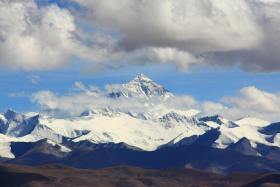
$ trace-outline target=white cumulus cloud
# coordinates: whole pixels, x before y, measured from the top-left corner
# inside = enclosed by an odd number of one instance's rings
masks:
[[[71,47],[73,46],[72,33],[75,29],[74,21],[74,17],[66,10],[61,9],[54,5],[42,8],[40,8],[32,1],[14,1],[0,0],[0,54],[1,58],[0,63],[11,68],[16,69],[20,68],[25,70],[42,69],[47,69],[54,68],[63,64],[67,59],[71,53]]]
[[[258,89],[255,87],[247,87],[243,88],[234,96],[226,96],[221,98],[219,102],[205,101],[198,101],[191,96],[185,95],[171,97],[164,99],[156,97],[147,98],[139,97],[129,97],[111,98],[106,96],[113,90],[120,89],[121,85],[108,85],[105,90],[98,90],[98,92],[85,85],[80,82],[76,82],[75,86],[80,89],[80,92],[75,92],[65,95],[59,95],[49,91],[43,91],[37,92],[32,95],[32,101],[38,104],[43,111],[47,111],[56,115],[77,116],[87,110],[98,110],[108,108],[117,111],[140,113],[164,114],[170,111],[181,111],[193,109],[201,112],[200,115],[221,115],[229,119],[235,120],[244,117],[251,116],[267,120],[272,122],[275,121],[279,121],[280,105],[280,93],[271,93]]]
[[[279,53],[280,43],[278,35],[280,22],[280,5],[277,1],[249,0],[157,0],[150,1],[146,0],[108,0],[104,1],[96,0],[71,0],[71,2],[77,3],[80,8],[59,7],[54,3],[39,7],[34,0],[17,1],[0,0],[0,53],[1,57],[0,64],[16,69],[33,70],[42,70],[60,67],[67,63],[71,57],[77,57],[83,59],[79,62],[86,61],[91,67],[86,70],[97,71],[108,68],[118,68],[130,64],[140,65],[157,63],[162,64],[170,63],[176,65],[178,69],[183,70],[198,64],[224,66],[238,65],[245,71],[280,71],[280,57]]]

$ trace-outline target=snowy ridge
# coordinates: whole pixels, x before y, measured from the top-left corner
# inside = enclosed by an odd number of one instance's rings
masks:
[[[136,78],[130,81],[129,83],[125,84],[113,85],[110,89],[110,93],[109,91],[108,96],[113,98],[124,97],[169,97],[173,96],[169,91],[160,85],[156,83],[146,76],[142,74],[139,74]]]
[[[10,132],[0,134],[0,140],[4,143],[0,145],[4,151],[0,153],[0,156],[7,157],[12,157],[7,148],[10,142],[34,142],[43,139],[48,139],[53,142],[62,143],[64,137],[69,138],[76,142],[87,140],[96,144],[103,143],[125,143],[131,146],[137,147],[143,150],[152,151],[165,144],[172,142],[174,144],[187,137],[196,136],[200,136],[212,129],[216,129],[220,132],[220,136],[213,142],[212,146],[223,149],[245,137],[249,139],[252,144],[260,143],[261,144],[280,147],[279,134],[267,135],[260,132],[263,127],[269,126],[269,123],[259,119],[253,118],[245,118],[234,122],[221,117],[213,116],[201,118],[187,116],[172,111],[154,120],[144,119],[135,117],[128,114],[119,112],[115,115],[109,115],[101,113],[97,115],[84,116],[66,119],[59,119],[48,117],[40,117],[33,130],[28,134],[22,137]],[[22,126],[20,120],[18,125]],[[28,123],[25,127],[29,129]],[[10,121],[5,119],[3,121]]]
[[[89,140],[95,143],[107,143],[111,142],[118,143],[123,142],[129,145],[137,147],[146,150],[155,150],[159,146],[168,142],[176,136],[182,132],[189,132],[185,134],[190,136],[194,134],[203,134],[208,128],[202,128],[197,124],[193,124],[188,121],[179,121],[173,124],[172,128],[166,123],[151,121],[153,120],[146,120],[135,118],[123,113],[114,117],[104,116],[97,116],[90,118],[84,118],[82,119],[78,118],[70,120],[60,119],[53,119],[41,120],[40,123],[45,124],[54,131],[66,137],[70,137],[74,130],[78,131],[86,130],[90,132],[86,134],[73,139],[76,142],[85,140]]]
[[[249,117],[233,121],[226,119],[219,115],[213,116],[199,116],[199,111],[191,109],[189,110],[168,109],[143,111],[139,112],[107,108],[100,109],[92,109],[85,111],[80,116],[65,118],[61,119],[49,116],[42,116],[37,113],[33,113],[21,114],[14,111],[10,110],[0,115],[0,157],[12,158],[15,156],[11,153],[10,146],[11,142],[36,142],[40,140],[47,139],[50,144],[57,144],[63,146],[60,150],[65,152],[70,151],[63,144],[64,140],[70,140],[74,142],[88,141],[97,144],[116,143],[114,144],[123,143],[147,151],[153,151],[165,145],[172,146],[183,140],[187,143],[192,142],[197,137],[203,136],[209,131],[214,130],[218,132],[220,136],[208,143],[214,148],[225,149],[241,140],[245,138],[249,140],[251,146],[255,147],[259,144],[270,146],[280,147],[280,124],[271,124],[268,122],[257,118]],[[140,74],[134,79],[126,84],[115,86],[108,95],[116,100],[118,97],[143,98],[155,97],[162,100],[173,96],[169,91],[156,83],[144,75]]]
[[[71,152],[71,149],[68,148],[62,145],[58,144],[57,143],[53,141],[48,139],[46,142],[51,145],[54,146],[58,146],[59,148],[62,152]]]

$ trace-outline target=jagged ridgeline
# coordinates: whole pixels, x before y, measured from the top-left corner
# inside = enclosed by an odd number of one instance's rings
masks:
[[[271,123],[257,118],[249,117],[233,121],[219,115],[211,116],[200,116],[198,111],[193,109],[185,110],[177,110],[170,107],[160,111],[156,110],[130,111],[126,109],[105,107],[83,111],[80,115],[62,118],[34,113],[21,114],[9,109],[0,116],[0,156],[4,162],[33,165],[52,163],[59,163],[82,168],[99,168],[120,165],[128,165],[152,168],[181,167],[204,169],[224,173],[236,171],[279,171],[280,167],[280,140],[279,135],[280,123]],[[166,101],[175,96],[165,88],[144,75],[140,74],[134,79],[127,83],[113,86],[104,96],[114,100],[128,98],[132,100],[141,98],[144,104],[154,98],[158,103]]]

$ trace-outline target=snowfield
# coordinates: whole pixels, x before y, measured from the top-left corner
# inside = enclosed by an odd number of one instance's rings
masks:
[[[158,106],[153,106],[151,110],[138,112],[123,110],[120,108],[116,110],[108,108],[84,111],[80,116],[63,118],[57,118],[32,112],[26,114],[22,114],[9,110],[0,115],[0,157],[13,158],[10,145],[11,142],[35,142],[42,139],[48,139],[48,143],[52,145],[58,145],[62,151],[67,152],[72,151],[61,144],[64,138],[70,139],[74,142],[78,142],[86,140],[97,144],[102,143],[123,143],[148,151],[152,151],[166,144],[175,144],[186,137],[197,136],[202,136],[209,131],[215,129],[219,132],[219,136],[214,142],[210,142],[214,148],[226,149],[230,145],[237,142],[244,137],[248,139],[253,147],[259,144],[280,147],[280,136],[277,131],[273,134],[264,133],[263,129],[271,126],[270,122],[251,117],[248,117],[234,121],[226,119],[221,116],[211,116],[199,117],[199,111],[193,109],[187,110],[181,110],[170,108],[161,108]],[[107,94],[108,98],[118,99],[119,97],[134,98],[151,98],[155,97],[159,100],[164,100],[174,96],[170,92],[150,79],[143,75],[139,75],[133,80],[126,84],[114,85]]]

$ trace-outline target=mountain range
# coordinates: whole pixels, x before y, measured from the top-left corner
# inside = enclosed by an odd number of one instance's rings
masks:
[[[130,110],[121,108],[101,107],[83,111],[79,116],[57,117],[43,113],[19,113],[9,109],[0,115],[0,155],[2,162],[29,165],[37,165],[57,163],[80,168],[101,168],[114,166],[127,165],[153,169],[168,168],[189,168],[202,169],[218,173],[247,172],[275,172],[280,171],[280,123],[273,123],[254,117],[247,117],[236,120],[227,119],[220,115],[208,116],[202,116],[196,109],[182,110],[167,107],[160,111],[155,103],[148,103],[152,99],[157,100],[158,105],[174,96],[171,92],[144,75],[140,74],[136,78],[125,84],[114,85],[103,95],[111,100],[118,100],[129,97],[129,101],[139,100],[148,108],[157,108],[157,110]]]

